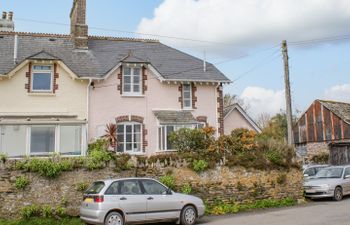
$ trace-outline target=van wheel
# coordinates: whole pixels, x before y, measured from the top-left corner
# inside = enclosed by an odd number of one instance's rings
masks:
[[[341,201],[343,197],[343,193],[342,188],[338,186],[339,187],[336,187],[334,191],[334,195],[333,199],[336,201]]]
[[[180,220],[181,224],[182,225],[194,225],[196,223],[197,213],[196,209],[192,206],[186,206],[181,212]]]
[[[124,225],[124,221],[123,217],[120,213],[116,212],[110,212],[107,216],[105,220],[105,221],[104,225]]]

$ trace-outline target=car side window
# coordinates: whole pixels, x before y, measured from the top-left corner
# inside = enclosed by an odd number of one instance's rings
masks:
[[[166,193],[167,192],[167,188],[161,184],[155,181],[151,180],[141,180],[142,184],[145,190],[145,194],[161,195]]]
[[[137,195],[142,194],[141,188],[139,182],[135,180],[126,180],[128,181],[124,181],[120,182],[120,188],[119,186],[120,194],[127,195]]]
[[[105,195],[118,195],[120,192],[118,188],[120,183],[121,182],[115,181],[117,182],[113,182],[108,188],[105,193]]]
[[[344,177],[348,175],[350,175],[350,167],[349,167],[347,168],[346,168],[344,173]]]
[[[304,174],[308,174],[310,176],[314,176],[316,173],[315,168],[309,168],[305,170]]]

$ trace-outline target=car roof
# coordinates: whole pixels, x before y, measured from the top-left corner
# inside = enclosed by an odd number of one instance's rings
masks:
[[[143,178],[137,177],[129,177],[127,178],[114,178],[113,180],[113,178],[102,180],[98,180],[94,182],[100,182],[111,183],[116,181],[129,180],[153,180],[158,181],[152,178],[142,177]]]

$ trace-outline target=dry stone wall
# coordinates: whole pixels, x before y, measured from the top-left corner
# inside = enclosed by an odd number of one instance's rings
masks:
[[[190,184],[193,190],[193,194],[199,196],[209,203],[218,200],[225,202],[233,201],[244,203],[260,199],[282,199],[288,197],[298,199],[302,199],[302,173],[298,169],[261,171],[252,169],[247,169],[239,167],[231,168],[219,166],[215,168],[198,174],[185,166],[166,166],[159,163],[144,165],[125,171],[119,172],[115,172],[115,168],[112,164],[103,169],[99,170],[90,171],[83,169],[62,173],[59,177],[51,179],[45,178],[35,173],[11,170],[5,165],[0,163],[0,218],[15,218],[20,216],[20,212],[22,207],[34,204],[47,205],[54,207],[60,206],[64,202],[67,213],[73,216],[77,216],[80,204],[82,200],[82,192],[78,190],[79,185],[83,183],[90,183],[96,180],[101,179],[127,177],[133,177],[133,176],[158,178],[163,175],[172,171],[176,181],[176,186],[179,191],[184,184]],[[28,186],[23,190],[19,190],[15,188],[15,181],[18,176],[26,176],[30,182]],[[172,165],[182,165],[182,163],[175,164]]]

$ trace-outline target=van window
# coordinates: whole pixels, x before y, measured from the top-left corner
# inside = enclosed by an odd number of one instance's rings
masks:
[[[102,189],[104,188],[105,184],[104,182],[100,181],[98,182],[94,182],[85,192],[85,194],[99,194]]]

